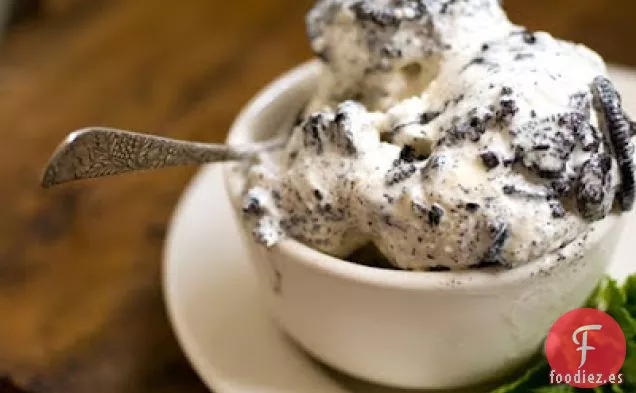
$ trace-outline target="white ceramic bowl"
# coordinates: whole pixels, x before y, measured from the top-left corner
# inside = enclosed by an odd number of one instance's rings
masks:
[[[531,262],[519,268],[499,273],[479,271],[455,272],[421,272],[389,271],[350,263],[321,253],[291,239],[284,241],[268,250],[253,241],[249,229],[242,224],[245,245],[262,287],[262,294],[275,320],[301,347],[323,363],[355,377],[394,387],[432,389],[461,387],[493,380],[517,369],[541,348],[545,335],[559,316],[583,304],[598,279],[604,272],[618,241],[624,220],[612,216],[599,224],[590,236],[591,246],[580,260],[559,263],[555,255]],[[289,72],[260,92],[238,117],[230,132],[228,143],[237,144],[267,138],[290,126],[314,89],[319,69],[317,62],[309,62]],[[240,222],[242,177],[229,165],[225,173],[227,189]]]

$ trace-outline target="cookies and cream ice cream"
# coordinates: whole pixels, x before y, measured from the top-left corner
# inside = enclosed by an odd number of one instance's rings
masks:
[[[591,224],[616,211],[632,209],[634,185],[630,123],[620,106],[620,97],[606,76],[604,60],[586,47],[558,40],[544,32],[532,32],[509,22],[498,0],[320,0],[307,16],[310,44],[323,63],[322,75],[302,117],[294,127],[288,144],[276,165],[261,164],[250,166],[244,197],[243,213],[256,239],[269,247],[288,236],[333,256],[344,258],[370,242],[397,268],[413,270],[452,270],[490,266],[514,267],[564,247],[590,230]]]

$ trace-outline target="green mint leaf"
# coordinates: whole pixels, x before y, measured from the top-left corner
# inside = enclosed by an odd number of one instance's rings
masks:
[[[627,347],[626,358],[621,371],[625,380],[624,388],[632,387],[629,391],[636,391],[636,315],[629,310],[636,309],[636,275],[629,276],[623,286],[619,287],[615,280],[608,279],[605,291],[605,297],[607,301],[607,308],[606,312],[614,318],[619,324],[625,335]]]
[[[633,317],[636,317],[636,275],[630,275],[626,280],[623,287],[623,291],[625,295],[627,304],[627,308],[630,313]]]
[[[622,386],[617,384],[610,385],[611,387],[611,393],[627,393],[623,388]]]
[[[603,289],[604,290],[605,308],[607,310],[617,310],[626,306],[627,300],[625,295],[623,291],[619,286],[616,280],[608,277],[604,283],[605,285]]]
[[[636,341],[633,339],[627,341],[627,346],[626,359],[621,370],[621,372],[625,381],[625,386],[629,386],[633,387],[636,392]]]
[[[604,308],[605,303],[604,290],[607,284],[607,277],[603,277],[598,283],[593,291],[588,298],[587,303],[583,306],[586,308],[593,308],[602,310],[606,309]]]
[[[611,304],[610,303],[607,313],[611,316],[617,321],[621,328],[624,334],[627,341],[633,340],[636,335],[636,320],[629,312],[625,307],[617,307]]]

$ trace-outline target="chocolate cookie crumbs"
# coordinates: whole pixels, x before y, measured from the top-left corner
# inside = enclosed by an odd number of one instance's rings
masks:
[[[549,202],[552,212],[552,217],[556,219],[559,219],[565,217],[566,213],[566,212],[562,205],[559,201],[551,201]]]
[[[428,217],[430,225],[437,226],[441,223],[441,220],[445,213],[444,209],[440,206],[437,204],[433,204],[431,208],[428,213]]]
[[[435,119],[440,115],[440,112],[436,112],[434,111],[432,112],[426,112],[421,115],[420,120],[420,124],[425,125],[429,123]]]
[[[513,185],[504,185],[502,191],[503,189],[504,194],[508,195],[512,195],[516,193],[518,193],[517,188]]]
[[[432,266],[427,269],[430,272],[440,272],[451,271],[450,267],[441,265],[434,265],[436,266]]]
[[[503,163],[504,167],[509,167],[515,164],[515,163],[519,160],[515,157],[511,158],[508,158],[503,160]]]
[[[351,9],[359,20],[364,21],[370,21],[381,26],[393,26],[397,25],[403,21],[419,19],[423,16],[426,11],[425,2],[414,0],[404,0],[392,3],[387,6],[376,5],[376,3],[362,0],[353,4]]]
[[[581,172],[580,182],[577,194],[577,200],[578,208],[582,216],[587,219],[593,221],[602,219],[608,214],[611,209],[613,198],[611,191],[611,176],[612,160],[609,155],[595,155],[583,165]]]
[[[537,41],[535,34],[527,30],[525,31],[524,31],[522,35],[523,37],[523,41],[527,44],[531,45],[536,43]]]
[[[449,7],[458,2],[456,1],[458,0],[446,0],[442,5],[440,9],[440,13],[442,14],[446,14],[448,11]]]
[[[525,187],[517,186],[513,184],[503,185],[502,190],[505,195],[522,197],[534,199],[546,199],[551,195],[546,188],[538,187]]]
[[[502,89],[501,94],[502,96],[511,95],[513,94],[513,92],[512,88],[505,86]]]
[[[478,264],[473,266],[479,267],[492,266],[501,266],[508,267],[509,265],[503,258],[502,253],[504,247],[510,236],[510,231],[507,224],[498,224],[492,228],[493,235],[493,240],[484,258]]]
[[[411,163],[418,159],[415,154],[415,149],[410,145],[405,145],[400,152],[399,160],[407,163]],[[420,160],[423,157],[419,157]]]
[[[564,197],[568,195],[571,189],[572,180],[568,179],[560,178],[562,179],[558,179],[551,182],[551,187],[556,197]]]
[[[569,114],[560,114],[536,120],[532,120],[525,123],[518,128],[511,131],[513,135],[513,144],[518,159],[528,168],[532,170],[541,178],[551,180],[560,178],[577,144],[576,134],[581,127],[580,122],[573,120],[579,117]]]
[[[506,269],[510,269],[511,267],[509,264],[504,261],[482,261],[475,264],[470,265],[468,269],[475,270],[498,269],[504,268]]]
[[[473,213],[477,211],[481,206],[477,203],[467,203],[465,207],[468,212]]]
[[[462,71],[464,71],[468,69],[470,67],[474,65],[483,65],[487,64],[492,65],[492,63],[487,63],[486,59],[485,58],[480,56],[481,57],[476,57],[474,58],[465,65],[462,69]]]
[[[498,122],[506,121],[510,121],[514,117],[518,111],[518,108],[515,100],[511,99],[502,99],[500,102],[500,110],[496,112],[496,117]]]
[[[582,150],[586,152],[598,152],[601,144],[601,139],[597,130],[592,126],[588,123],[583,123],[575,129],[576,135],[582,145]]]
[[[516,61],[520,61],[534,58],[535,55],[531,53],[519,53],[515,55],[514,60]]]
[[[259,216],[263,214],[264,212],[259,200],[255,197],[247,197],[249,198],[245,198],[245,201],[242,210],[244,214],[248,215]]]
[[[321,136],[324,132],[328,125],[327,120],[325,115],[321,113],[317,113],[312,115],[306,120],[302,126],[302,130],[304,131],[304,146],[314,148],[317,154],[322,154],[323,150],[323,145]]]
[[[392,186],[396,184],[400,183],[406,180],[418,171],[415,165],[408,163],[401,163],[389,169],[385,177],[385,184],[388,186]]]

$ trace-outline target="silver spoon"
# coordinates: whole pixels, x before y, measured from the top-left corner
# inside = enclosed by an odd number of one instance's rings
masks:
[[[253,158],[266,151],[283,147],[285,142],[284,137],[257,143],[235,146],[220,144],[203,143],[179,140],[111,128],[89,127],[72,132],[59,146],[50,159],[44,173],[41,185],[45,188],[72,181],[113,175],[136,171],[237,160]]]

